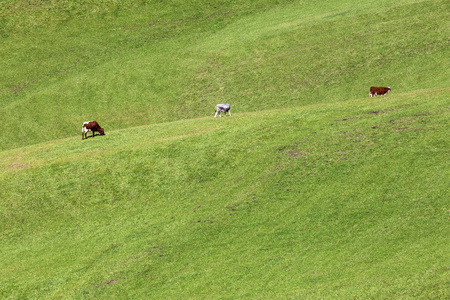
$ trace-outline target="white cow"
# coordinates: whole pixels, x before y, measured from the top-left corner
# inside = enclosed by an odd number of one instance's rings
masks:
[[[215,110],[215,117],[216,117],[218,113],[220,118],[221,117],[221,113],[222,111],[225,115],[226,116],[227,111],[231,117],[231,115],[230,108],[231,110],[230,104],[217,104]]]

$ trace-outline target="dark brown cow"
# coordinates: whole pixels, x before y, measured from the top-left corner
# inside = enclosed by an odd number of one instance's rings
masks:
[[[105,135],[104,131],[96,121],[87,121],[89,122],[84,122],[82,126],[82,140],[84,140],[86,138],[87,132],[92,131],[92,137],[94,137],[94,133],[95,131],[99,132],[100,135]]]
[[[370,87],[370,92],[369,96],[371,97],[379,95],[384,95],[392,91],[390,87]]]

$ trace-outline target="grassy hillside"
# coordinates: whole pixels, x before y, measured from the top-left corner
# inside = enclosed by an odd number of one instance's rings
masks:
[[[6,25],[0,49],[0,94],[1,100],[0,113],[3,129],[1,150],[73,136],[79,132],[82,121],[95,119],[109,130],[210,115],[216,103],[232,103],[236,111],[255,111],[255,104],[264,109],[294,107],[315,103],[329,103],[367,96],[370,85],[392,86],[394,92],[447,87],[449,82],[448,1],[390,1],[361,4],[357,1],[299,2],[293,1],[278,5],[273,1],[223,1],[212,6],[203,1],[163,1],[113,9],[105,4],[96,9],[97,14],[88,13],[90,6],[76,9],[68,16],[55,8],[47,10],[56,12],[33,26],[31,20],[20,26],[23,15],[14,16],[12,8],[3,13]],[[32,13],[38,8],[23,6],[21,10]]]
[[[448,1],[322,1],[217,1],[120,1],[76,1],[7,1],[0,3],[0,123],[0,298],[47,298],[80,299],[281,298],[444,299],[450,297],[449,172],[449,6]],[[81,122],[95,118],[106,130],[106,135],[80,140]],[[233,117],[212,118],[215,103],[231,102]],[[370,85],[391,85],[393,92],[383,97],[367,98]]]
[[[79,137],[59,140],[19,149],[1,152],[1,182],[0,186],[2,239],[0,252],[2,297],[97,298],[261,297],[368,298],[448,298],[449,259],[448,168],[448,126],[442,126],[448,119],[448,89],[415,93],[396,94],[370,101],[362,99],[257,113],[240,113],[224,119],[202,118],[117,131],[81,142]]]

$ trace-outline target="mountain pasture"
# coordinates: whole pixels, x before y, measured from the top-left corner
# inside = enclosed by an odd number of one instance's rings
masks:
[[[5,299],[50,298],[98,299],[111,298],[145,299],[190,298],[436,299],[449,297],[450,260],[449,179],[449,6],[448,1],[239,1],[98,1],[6,1],[0,3],[0,125],[0,296]],[[82,123],[97,119],[107,134],[84,140],[80,138]],[[214,119],[214,107],[220,103],[230,103],[234,115]],[[369,86],[390,86],[393,91],[382,97],[369,98]]]

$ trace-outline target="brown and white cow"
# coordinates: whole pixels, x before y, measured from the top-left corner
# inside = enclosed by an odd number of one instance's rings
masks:
[[[87,121],[89,122],[84,122],[82,126],[82,140],[84,140],[86,138],[87,132],[92,131],[92,137],[94,137],[94,133],[95,131],[99,132],[100,135],[105,135],[104,131],[96,121]]]
[[[369,96],[371,97],[379,95],[384,95],[392,91],[390,87],[370,87],[370,91]]]

